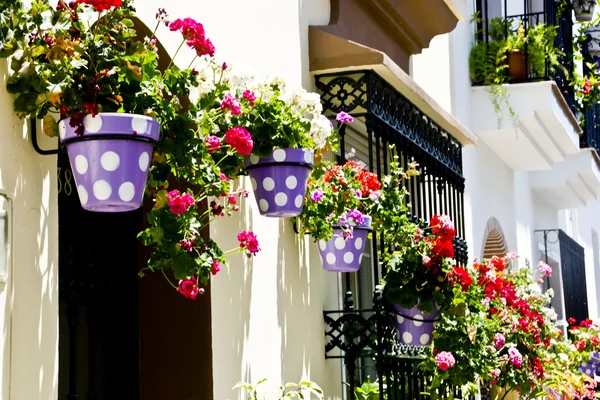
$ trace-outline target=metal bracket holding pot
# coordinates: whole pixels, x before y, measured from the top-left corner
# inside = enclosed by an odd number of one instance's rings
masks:
[[[41,155],[55,155],[59,154],[60,149],[59,148],[51,150],[47,150],[41,149],[38,143],[37,138],[37,127],[36,120],[31,118],[30,123],[30,127],[33,147],[36,152]]]

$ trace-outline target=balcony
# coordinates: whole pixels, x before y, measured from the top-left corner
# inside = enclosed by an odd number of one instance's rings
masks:
[[[578,152],[581,130],[574,114],[575,106],[574,89],[566,77],[574,68],[572,44],[573,27],[570,5],[559,13],[555,0],[546,0],[537,3],[537,9],[527,1],[503,1],[481,0],[474,45],[471,52],[470,61],[473,97],[472,102],[473,128],[483,142],[495,150],[502,160],[514,170],[532,171],[547,170]]]

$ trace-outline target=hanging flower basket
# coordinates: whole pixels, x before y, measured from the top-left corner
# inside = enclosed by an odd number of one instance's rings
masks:
[[[575,17],[578,22],[586,22],[592,20],[595,9],[596,4],[596,0],[573,0],[573,8],[575,13]]]
[[[434,326],[437,321],[438,310],[436,306],[431,314],[426,314],[420,311],[416,306],[410,309],[404,308],[398,305],[393,305],[396,312],[395,324],[398,332],[398,338],[401,343],[413,346],[428,346],[432,343]]]
[[[371,228],[372,217],[364,216],[364,222],[359,225],[354,225],[352,231],[352,236],[345,240],[344,237],[344,231],[340,226],[334,227],[334,235],[329,241],[319,240],[318,244],[322,263],[324,270],[332,272],[355,272],[359,270],[368,233]]]
[[[593,27],[586,29],[585,34],[587,38],[586,44],[587,48],[588,54],[593,57],[600,56],[600,27]]]
[[[83,119],[83,134],[79,135],[75,132],[76,128],[70,126],[69,119],[59,121],[59,135],[61,144],[66,147],[82,207],[86,210],[100,212],[122,212],[134,210],[141,206],[148,175],[148,170],[154,147],[160,136],[160,125],[155,119],[142,115],[119,113],[100,113],[94,117],[90,114]]]
[[[600,353],[594,352],[591,356],[590,360],[586,363],[582,364],[579,368],[579,371],[588,375],[592,377],[596,374],[600,375],[600,374],[598,374],[600,367]]]
[[[264,216],[281,218],[298,216],[302,212],[308,177],[314,163],[314,153],[310,150],[290,148],[284,149],[275,149],[269,158],[260,158],[254,155],[245,158],[245,166],[251,179],[253,189],[260,214]]]

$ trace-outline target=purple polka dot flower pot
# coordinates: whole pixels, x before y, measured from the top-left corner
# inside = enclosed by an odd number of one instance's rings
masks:
[[[596,375],[600,375],[600,353],[594,352],[588,362],[583,364],[579,367],[579,371],[589,376],[593,377]]]
[[[352,224],[353,228],[352,237],[345,240],[342,235],[343,231],[340,227],[334,225],[334,235],[329,241],[319,240],[318,243],[321,259],[324,270],[332,272],[355,272],[359,270],[368,233],[370,231],[372,219],[368,216],[364,216],[364,222],[358,225]]]
[[[410,309],[404,308],[398,305],[393,305],[396,312],[395,319],[395,323],[398,333],[398,338],[401,343],[413,346],[428,346],[432,343],[434,326],[437,320],[438,310],[435,306],[434,310],[431,314],[426,314],[420,311],[416,306]]]
[[[269,217],[292,217],[300,215],[302,211],[306,192],[308,177],[314,163],[314,152],[305,149],[282,148],[274,150],[269,158],[262,158],[252,155],[245,158],[245,166],[251,179],[257,204],[261,215]]]
[[[68,119],[59,122],[59,135],[61,144],[66,147],[74,177],[81,205],[85,210],[99,212],[122,212],[134,210],[141,207],[148,175],[148,170],[154,146],[160,138],[160,124],[155,119],[141,115],[121,113],[100,113],[94,117],[88,114],[83,121],[84,130],[83,135],[77,135],[74,127],[70,126]]]

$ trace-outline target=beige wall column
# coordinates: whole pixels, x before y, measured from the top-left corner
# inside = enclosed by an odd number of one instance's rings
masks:
[[[0,137],[0,191],[12,200],[12,258],[6,283],[0,283],[0,310],[1,336],[0,354],[2,358],[1,371],[1,398],[6,399],[42,399],[53,400],[57,399],[58,348],[58,210],[56,184],[56,156],[40,156],[33,150],[28,124],[17,118],[13,112],[12,97],[6,91],[5,86],[8,70],[6,60],[0,60],[0,119],[2,126]],[[43,138],[41,134],[39,143],[46,148],[56,148],[56,141]]]

